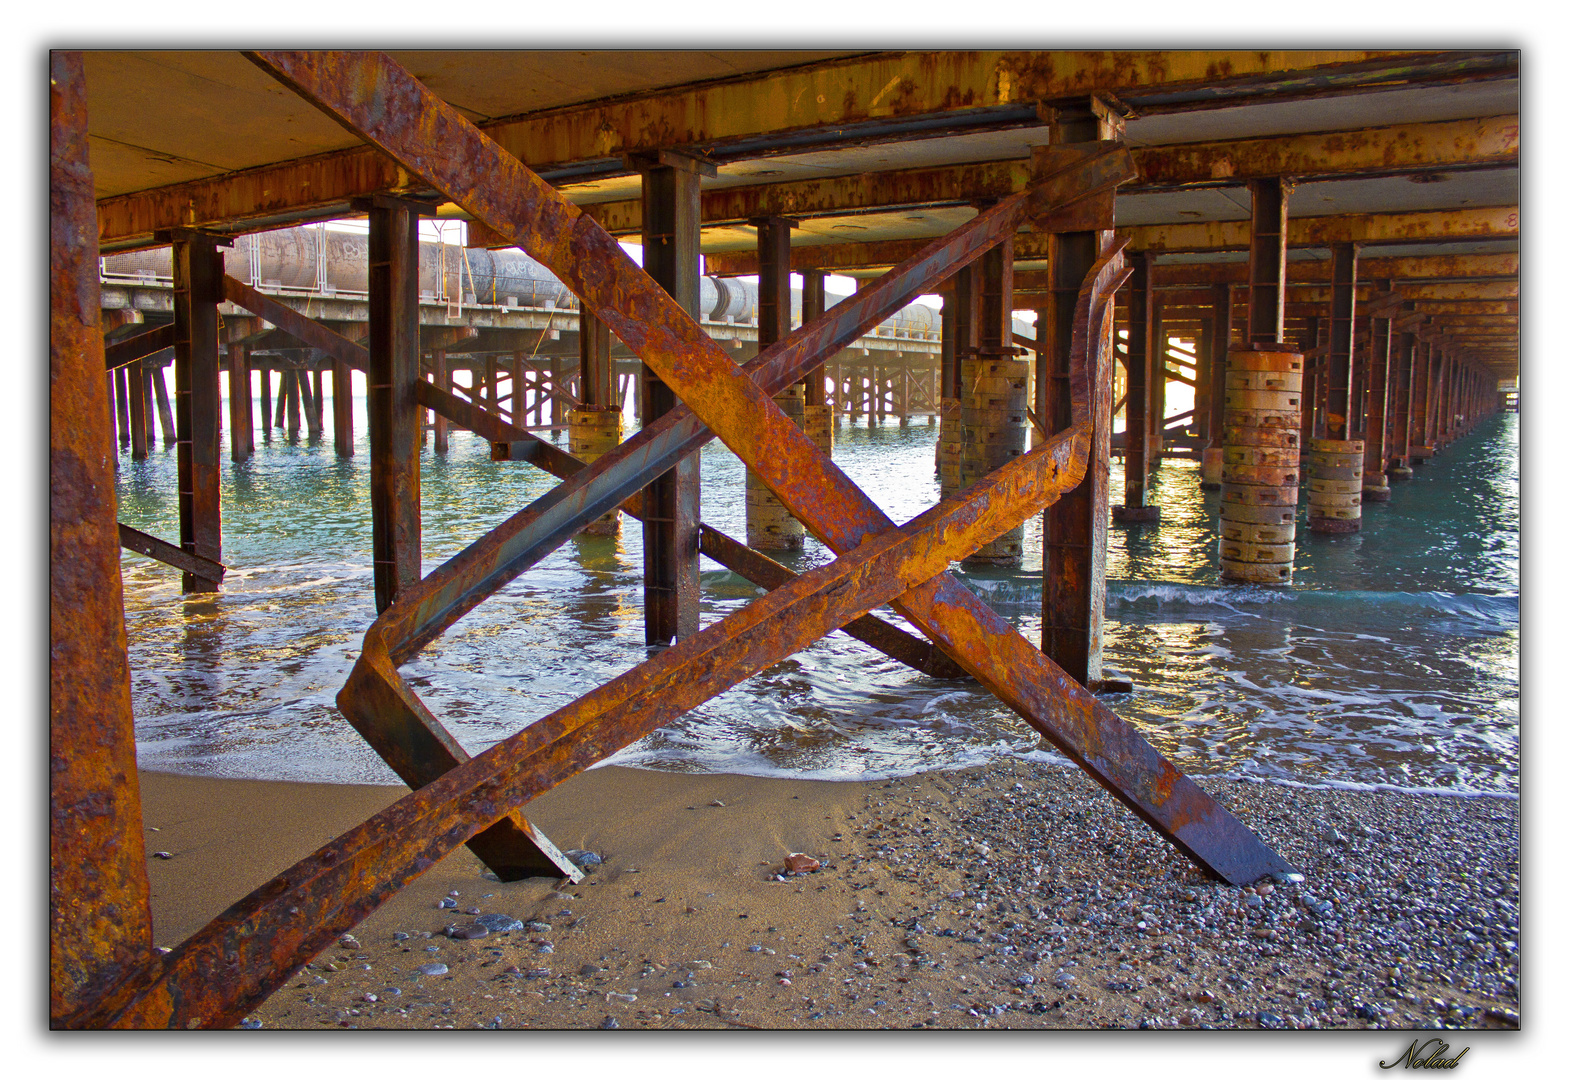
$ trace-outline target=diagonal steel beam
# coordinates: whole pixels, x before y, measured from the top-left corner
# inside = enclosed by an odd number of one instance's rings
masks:
[[[259,64],[550,268],[725,441],[799,519],[834,551],[842,554],[895,526],[771,401],[771,389],[743,377],[727,355],[594,223],[384,54],[250,53]],[[1209,872],[1242,883],[1288,867],[1280,857],[1164,759],[1132,728],[1061,671],[985,605],[945,574],[911,590],[893,606],[1127,805]],[[499,568],[484,581],[456,576],[412,599],[408,633],[399,640],[383,638],[391,662],[374,677],[391,680],[381,692],[414,698],[393,666],[504,581]],[[1029,194],[1035,212],[1051,210],[1055,184],[1072,176],[1084,196],[1086,168],[1115,184],[1132,174],[1126,150],[1091,143],[1084,155]],[[1110,327],[1104,290],[1122,272],[1120,251],[1104,257],[1080,297],[1080,315],[1098,349]],[[1075,394],[1076,422],[1088,415],[1089,393]],[[1078,382],[1089,387],[1083,344],[1077,359]],[[353,706],[354,673],[339,702],[348,712]],[[356,672],[374,655],[372,628]],[[910,271],[908,262],[888,276]]]
[[[942,572],[947,565],[1043,509],[1083,477],[1090,429],[1082,422],[897,529],[889,530],[828,565],[817,567],[544,718],[410,794],[255,890],[175,949],[117,1010],[95,1018],[93,1027],[230,1027],[307,960],[458,846],[555,785],[869,610]],[[375,633],[395,637],[410,630],[400,600],[378,616]],[[385,650],[377,649],[380,664],[389,666]]]
[[[509,460],[524,460],[564,480],[588,467],[583,462],[549,442],[479,406],[422,379],[415,387],[418,403],[494,443],[507,443]],[[364,347],[227,275],[224,280],[225,298],[255,313],[302,341],[363,372],[369,359]],[[929,642],[920,639],[887,622],[869,614],[843,628],[848,635],[934,678],[963,678],[967,673]],[[772,590],[795,576],[790,570],[705,524],[699,527],[703,554],[761,587]],[[619,508],[641,521],[641,497],[634,493]]]
[[[108,371],[129,366],[145,357],[175,346],[174,323],[168,323],[127,339],[104,346],[105,366]]]
[[[215,583],[221,582],[228,568],[221,563],[187,551],[182,548],[119,522],[118,531],[120,544],[123,548],[136,552]]]

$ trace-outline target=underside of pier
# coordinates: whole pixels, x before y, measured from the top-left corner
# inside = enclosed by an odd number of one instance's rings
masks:
[[[1313,532],[1353,534],[1396,484],[1497,410],[1519,408],[1519,55],[1512,51],[1182,51],[1167,52],[52,52],[50,57],[51,511],[51,1022],[58,1027],[231,1027],[307,961],[450,852],[466,844],[502,880],[579,871],[524,814],[531,799],[827,634],[842,632],[934,678],[975,678],[1201,870],[1234,885],[1295,871],[1101,701],[1107,531],[1161,526],[1146,480],[1163,454],[1203,458],[1203,482],[1221,489],[1220,572],[1238,581],[1290,582],[1301,487]],[[376,611],[338,708],[412,792],[260,887],[167,954],[153,950],[119,555],[123,547],[179,567],[186,593],[224,589],[222,471],[280,428],[354,448],[350,386],[366,391]],[[471,758],[399,669],[470,611],[584,529],[617,529],[624,514],[643,529],[646,661]],[[490,441],[493,460],[527,462],[561,482],[427,575],[421,567],[420,448],[442,453],[454,425]],[[937,424],[942,502],[910,522],[895,523],[833,463],[835,423],[918,416]],[[951,564],[1019,566],[1026,519],[1044,514],[1042,637],[1029,641],[948,573]],[[117,441],[142,457],[160,433],[178,454],[179,537],[155,538],[116,520]],[[738,540],[703,523],[697,450],[716,438],[747,465],[747,532]],[[700,554],[769,590],[738,613],[699,624]],[[799,576],[770,557],[813,536],[836,558]],[[462,223],[463,244],[421,243],[421,222]],[[856,292],[831,304],[825,276],[856,278]],[[364,222],[352,243],[321,223]],[[1123,455],[1124,490],[1109,490],[1113,454]],[[916,634],[873,614],[891,605]]]

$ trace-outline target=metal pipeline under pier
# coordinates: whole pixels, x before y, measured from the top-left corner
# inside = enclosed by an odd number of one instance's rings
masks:
[[[368,287],[368,236],[359,233],[306,226],[235,237],[233,248],[223,249],[225,273],[262,290],[285,289],[328,295],[363,295]],[[425,300],[446,299],[466,305],[576,309],[579,300],[541,264],[518,249],[489,250],[423,241],[420,245],[419,288]],[[700,312],[706,319],[719,322],[750,323],[757,315],[757,283],[705,275],[700,282]],[[166,282],[172,278],[171,250],[162,247],[104,256],[101,261],[105,277]],[[921,333],[936,341],[942,325],[938,309],[912,303],[880,325],[906,333]],[[792,290],[793,317],[800,320],[801,292]]]

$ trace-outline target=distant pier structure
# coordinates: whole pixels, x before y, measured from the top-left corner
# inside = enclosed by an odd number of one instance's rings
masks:
[[[1515,50],[1203,50],[1166,51],[690,52],[518,52],[56,51],[50,54],[51,1022],[58,1027],[228,1027],[435,861],[465,844],[501,880],[579,872],[524,813],[533,797],[828,634],[841,632],[931,679],[975,678],[1209,877],[1239,885],[1296,871],[1097,696],[1123,684],[1102,671],[1108,532],[1163,527],[1150,468],[1168,453],[1200,458],[1193,482],[1216,493],[1219,573],[1285,584],[1302,544],[1343,545],[1422,466],[1499,409],[1519,410],[1520,58]],[[194,611],[224,586],[222,475],[274,432],[326,434],[344,454],[365,446],[375,612],[337,706],[412,792],[258,888],[165,955],[153,949],[120,567],[122,546],[177,567]],[[642,530],[645,661],[472,759],[400,668],[464,616],[573,537],[618,523]],[[421,557],[421,451],[441,452],[454,425],[489,441],[492,460],[545,471],[560,482],[426,576]],[[832,462],[844,423],[935,422],[938,506],[895,523]],[[115,469],[161,439],[175,447],[180,535],[155,538],[116,521]],[[1042,515],[1041,632],[1028,640],[948,571],[953,563],[1015,569],[1026,563],[1024,522]],[[747,536],[732,539],[702,520],[699,449],[717,437],[747,466]],[[699,620],[703,556],[759,585],[761,596],[706,627]],[[810,533],[835,557],[798,575],[788,563]],[[422,239],[422,224],[465,221],[464,245]],[[357,434],[349,389],[364,385],[366,432]],[[853,295],[830,294],[829,275],[857,278]]]

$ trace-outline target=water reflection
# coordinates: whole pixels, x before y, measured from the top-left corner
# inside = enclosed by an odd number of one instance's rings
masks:
[[[1502,415],[1396,488],[1393,502],[1368,509],[1362,534],[1326,541],[1303,530],[1292,588],[1222,587],[1215,576],[1215,496],[1198,490],[1196,463],[1170,458],[1155,471],[1151,492],[1164,511],[1159,528],[1110,529],[1107,664],[1133,678],[1137,689],[1110,702],[1186,770],[1307,782],[1341,782],[1513,792],[1518,744],[1518,418]],[[374,782],[394,779],[333,706],[373,614],[363,409],[355,457],[339,458],[330,439],[273,440],[245,464],[224,467],[224,560],[235,568],[218,597],[182,602],[177,572],[126,552],[126,603],[142,763],[208,774]],[[829,778],[889,775],[1041,751],[1037,735],[975,684],[937,682],[835,633],[632,746],[616,760],[666,769],[784,773]],[[403,670],[468,750],[478,751],[642,661],[641,527],[624,517],[620,538],[578,536],[459,623]],[[554,485],[554,479],[522,463],[491,463],[484,441],[455,432],[447,455],[422,452],[422,511],[427,572]],[[839,428],[835,461],[896,521],[906,521],[937,501],[933,426]],[[123,459],[118,482],[123,521],[167,539],[178,534],[173,449],[156,448],[145,463]],[[1040,517],[1026,523],[1027,565],[1018,572],[979,571],[964,578],[1032,641],[1040,638]],[[735,537],[745,536],[743,466],[721,444],[703,450],[704,520]],[[705,559],[702,576],[702,624],[711,624],[760,595],[753,585]],[[831,558],[810,538],[797,569]]]

